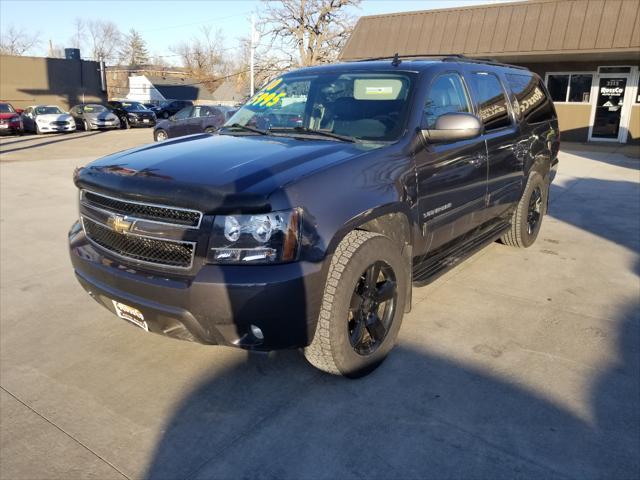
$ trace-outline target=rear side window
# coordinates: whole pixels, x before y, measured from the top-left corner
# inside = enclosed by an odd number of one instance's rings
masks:
[[[511,121],[504,91],[498,78],[493,74],[481,72],[483,73],[473,73],[471,77],[479,108],[479,113],[485,127],[485,131],[490,131],[511,126]]]
[[[438,117],[447,113],[465,112],[470,113],[471,111],[469,100],[461,78],[457,73],[449,73],[439,76],[432,84],[425,105],[423,112],[422,125],[422,129],[431,129],[435,127],[435,123]]]
[[[520,118],[531,124],[545,122],[552,120],[555,115],[553,106],[548,96],[539,79],[533,75],[510,74],[506,74],[507,81],[511,90],[515,96],[514,109]]]

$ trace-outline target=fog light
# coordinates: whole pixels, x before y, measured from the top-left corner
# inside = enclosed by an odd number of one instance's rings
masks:
[[[251,323],[250,328],[252,334],[256,339],[261,341],[265,339],[263,333],[260,328],[252,324]]]

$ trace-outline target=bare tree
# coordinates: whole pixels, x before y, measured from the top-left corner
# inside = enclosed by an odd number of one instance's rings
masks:
[[[82,18],[76,17],[73,22],[73,34],[69,40],[71,47],[81,49],[86,39],[87,27],[86,23]]]
[[[269,46],[272,51],[275,47],[288,57],[293,65],[306,66],[330,62],[336,59],[350,34],[355,23],[354,19],[349,13],[349,7],[359,6],[360,0],[282,0],[278,2],[263,0],[260,16],[262,19],[258,25],[258,29],[263,37],[269,40]]]
[[[103,21],[99,20],[88,22],[88,32],[91,44],[92,56],[94,60],[103,60],[106,62],[112,62],[117,60],[118,49],[120,45],[122,36],[116,24],[110,21]]]
[[[213,32],[211,26],[203,26],[200,31],[200,35],[188,41],[184,41],[169,49],[179,57],[182,64],[191,75],[204,85],[208,90],[213,91],[219,84],[219,78],[223,77],[229,73],[229,63],[225,61],[223,54],[223,36],[220,30]]]
[[[53,43],[50,39],[48,43],[47,57],[50,58],[65,58],[65,53],[63,48]]]
[[[2,35],[0,35],[0,54],[7,55],[24,55],[39,44],[39,33],[29,34],[27,30],[23,28],[18,29],[13,25],[9,25],[7,29],[3,29]]]
[[[149,63],[149,54],[146,45],[146,43],[140,34],[135,29],[131,29],[127,35],[123,38],[120,50],[120,62],[130,66],[137,66]]]

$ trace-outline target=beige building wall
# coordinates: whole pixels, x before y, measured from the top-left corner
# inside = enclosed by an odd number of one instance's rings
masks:
[[[561,133],[561,140],[585,142],[588,138],[591,110],[591,104],[582,104],[556,103],[555,106],[558,116],[559,126]]]
[[[632,106],[630,122],[629,127],[629,131],[628,142],[640,143],[640,104],[636,104]]]
[[[87,102],[106,102],[106,92],[102,92],[101,85],[99,63],[91,61],[35,57],[11,56],[0,56],[0,99],[9,102],[16,108],[24,108],[31,105],[40,104],[55,104],[67,110],[78,103]]]

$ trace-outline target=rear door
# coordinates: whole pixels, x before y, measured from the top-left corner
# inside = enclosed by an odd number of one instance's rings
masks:
[[[517,154],[519,137],[519,130],[513,114],[506,90],[498,74],[490,71],[471,71],[467,75],[476,104],[478,113],[483,122],[484,128],[484,138],[487,147],[488,161],[487,203],[489,208],[484,211],[483,218],[477,219],[483,222],[499,215],[519,200],[523,185],[523,159]]]
[[[485,208],[487,173],[486,148],[482,136],[473,139],[440,143],[429,143],[415,154],[418,186],[420,222],[429,250],[437,248],[474,228],[474,216]],[[468,90],[462,77],[457,71],[440,73],[431,83],[424,104],[421,128],[426,129],[433,127],[437,118],[445,113],[458,112],[474,113]]]

